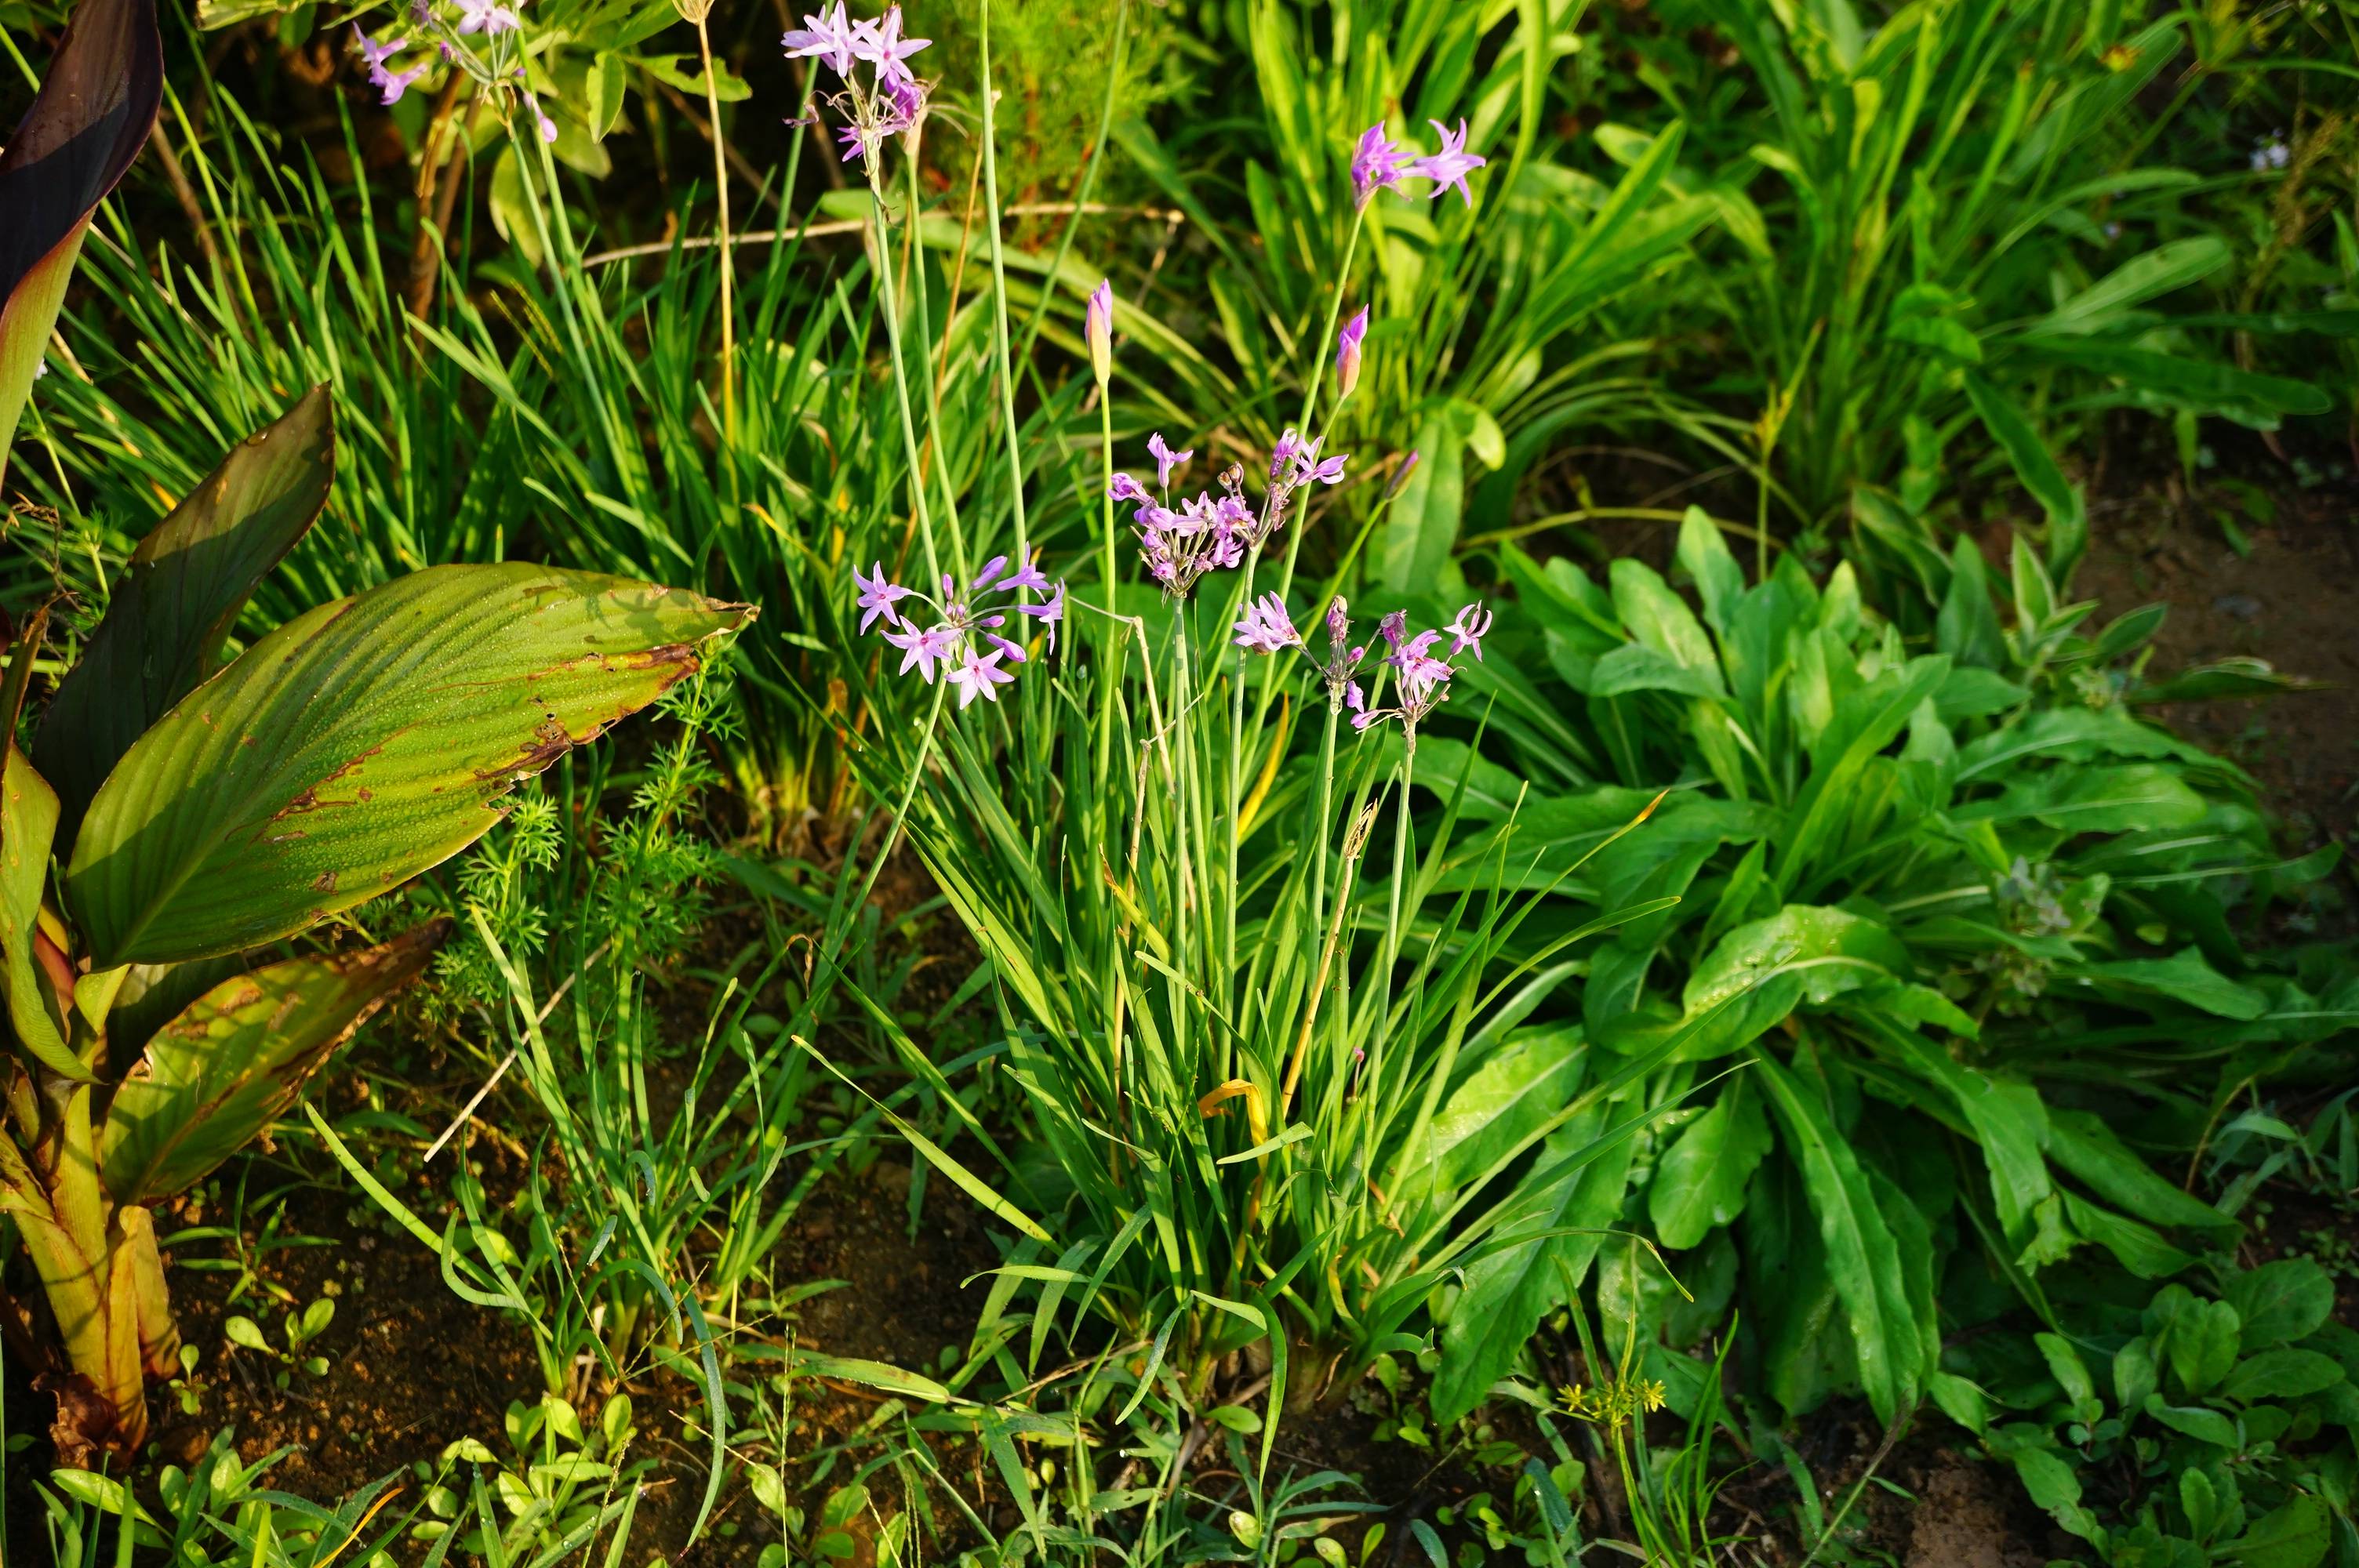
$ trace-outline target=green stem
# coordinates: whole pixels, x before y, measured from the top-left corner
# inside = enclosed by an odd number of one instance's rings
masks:
[[[929,592],[938,587],[941,568],[937,551],[930,512],[925,497],[918,440],[904,359],[898,295],[895,283],[881,186],[872,166],[870,173],[871,223],[875,243],[875,272],[883,299],[892,369],[909,480],[910,497],[921,535],[929,577]],[[962,543],[954,533],[951,544],[954,566],[963,577],[966,565]]]

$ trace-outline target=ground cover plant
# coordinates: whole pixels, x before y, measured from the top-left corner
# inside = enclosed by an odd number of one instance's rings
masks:
[[[2186,617],[2251,619],[2138,555],[2122,519],[2160,508],[2186,552],[2275,549],[2350,495],[2357,20],[2344,5],[1913,4],[953,0],[810,12],[669,0],[12,3],[0,196],[0,479],[9,504],[0,864],[9,1138],[0,1141],[1,1551],[63,1563],[2358,1563],[2351,1078],[2359,980],[2343,817],[2289,829],[2273,753],[2326,696],[2236,635],[2183,651]],[[2234,703],[2267,741],[2206,749]]]

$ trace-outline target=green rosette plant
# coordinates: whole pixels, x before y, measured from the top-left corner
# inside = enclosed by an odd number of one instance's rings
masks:
[[[10,1028],[0,1195],[46,1294],[54,1342],[26,1345],[60,1404],[53,1433],[62,1461],[78,1466],[136,1453],[147,1430],[144,1381],[173,1374],[179,1347],[149,1211],[202,1179],[292,1104],[307,1077],[393,993],[422,971],[447,926],[436,921],[375,946],[246,960],[459,853],[499,820],[508,790],[696,671],[698,645],[752,619],[752,610],[624,579],[517,563],[432,568],[298,615],[225,663],[224,647],[253,589],[319,515],[332,477],[333,438],[324,385],[237,449],[145,538],[40,718],[29,754],[11,741],[0,776],[0,981]],[[14,738],[46,631],[46,609],[16,632],[0,703]]]

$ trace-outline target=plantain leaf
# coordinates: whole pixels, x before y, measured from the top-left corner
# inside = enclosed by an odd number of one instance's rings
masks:
[[[93,210],[119,180],[153,126],[160,101],[163,62],[153,0],[83,0],[76,6],[32,106],[0,152],[0,478],[5,478],[8,451]]]
[[[180,1194],[202,1179],[294,1103],[307,1077],[397,990],[421,973],[451,925],[436,920],[372,949],[289,959],[234,977],[212,988],[156,1033],[141,1061],[117,1088],[98,1142],[101,1176],[118,1203],[142,1204]]]
[[[78,664],[60,683],[36,737],[33,755],[61,797],[61,838],[71,843],[86,806],[111,769],[143,732],[218,668],[222,649],[252,590],[310,525],[326,502],[333,471],[332,409],[327,387],[315,386],[285,416],[242,443],[143,540],[113,589],[105,616],[84,645]]]
[[[693,644],[752,620],[752,609],[604,576],[511,563],[431,568],[296,617],[181,701],[131,748],[96,794],[76,842],[64,889],[98,966],[179,961],[245,949],[290,934],[383,892],[463,849],[499,818],[495,802],[516,784],[652,701],[697,667]]]

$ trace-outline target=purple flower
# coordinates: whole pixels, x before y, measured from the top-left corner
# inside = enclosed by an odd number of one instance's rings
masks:
[[[1056,628],[1064,619],[1066,608],[1065,584],[1058,580],[1050,589],[1050,597],[1044,602],[1019,604],[1016,608],[1019,613],[1035,617],[1043,622],[1048,633],[1048,645],[1053,651],[1056,639]]]
[[[963,661],[949,671],[946,677],[951,685],[959,689],[959,706],[962,710],[979,696],[988,701],[996,702],[995,686],[1013,683],[1014,674],[1000,667],[1000,651],[980,655],[970,645],[965,651]]]
[[[1288,427],[1274,446],[1268,472],[1271,481],[1277,481],[1291,463],[1301,443],[1296,428]]]
[[[1348,398],[1355,387],[1361,373],[1363,343],[1368,324],[1368,309],[1364,306],[1340,330],[1337,337],[1335,364],[1339,398]]]
[[[1193,449],[1190,449],[1173,452],[1158,431],[1150,436],[1147,444],[1149,454],[1157,460],[1159,485],[1168,491],[1173,472],[1193,457]]]
[[[817,15],[805,15],[803,28],[786,32],[781,38],[788,58],[818,58],[841,77],[850,72],[857,42],[853,27],[847,22],[844,0],[838,0],[832,12],[823,5]]]
[[[488,38],[516,30],[521,24],[516,12],[494,0],[457,0],[461,16],[454,30],[462,36],[479,33]]]
[[[1108,492],[1110,499],[1119,503],[1136,502],[1152,503],[1148,493],[1132,475],[1126,472],[1117,472],[1113,477]]]
[[[1351,168],[1356,207],[1364,208],[1378,189],[1390,189],[1397,191],[1404,163],[1404,149],[1390,140],[1381,121],[1368,127],[1357,143]]]
[[[929,38],[901,38],[902,16],[899,4],[890,5],[881,19],[858,22],[851,28],[850,51],[854,58],[875,65],[879,84],[887,87],[915,81],[905,63],[909,57],[929,46]],[[842,18],[842,7],[839,4],[837,16]]]
[[[973,597],[987,589],[1006,568],[1007,563],[1007,556],[1000,555],[990,558],[969,584],[969,597]]]
[[[935,663],[949,661],[956,638],[948,627],[921,628],[912,625],[903,631],[886,633],[885,641],[906,651],[897,673],[905,674],[915,667],[928,685],[933,682]]]
[[[1459,190],[1465,204],[1471,209],[1471,193],[1465,184],[1465,175],[1486,165],[1487,158],[1463,151],[1467,129],[1462,117],[1455,135],[1439,121],[1430,121],[1439,135],[1442,145],[1436,153],[1413,159],[1400,172],[1424,178],[1436,183],[1428,197],[1436,198],[1453,186]]]
[[[1241,619],[1234,625],[1235,645],[1266,654],[1276,654],[1288,648],[1301,646],[1301,637],[1292,623],[1281,598],[1274,591],[1248,603]]]
[[[367,38],[356,26],[353,28],[355,50],[362,56],[366,80],[379,91],[381,105],[390,106],[399,101],[408,86],[421,75],[426,68],[422,65],[399,72],[388,70],[385,62],[407,46],[406,37],[380,44]]]
[[[1396,650],[1399,648],[1406,635],[1407,618],[1405,611],[1397,610],[1381,618],[1377,633],[1387,644]]]
[[[845,149],[840,160],[846,163],[864,156],[870,150],[871,134],[856,125],[847,124],[837,132],[838,140],[844,145]]]
[[[1385,499],[1389,500],[1396,496],[1405,485],[1409,476],[1421,461],[1421,451],[1412,449],[1402,461],[1386,485]]]
[[[1367,708],[1362,688],[1355,680],[1348,684],[1345,694],[1345,707],[1353,714],[1353,726],[1355,730],[1364,730],[1383,718],[1383,711]]]
[[[896,600],[911,595],[914,590],[895,584],[886,579],[879,561],[872,564],[870,578],[863,579],[855,565],[853,570],[853,582],[859,590],[857,607],[866,611],[858,629],[864,634],[880,616],[891,626],[902,625],[901,616],[894,608]]]
[[[1495,618],[1477,602],[1462,607],[1458,615],[1446,629],[1452,636],[1451,657],[1471,650],[1478,662],[1482,660],[1481,638],[1488,633]]]
[[[1001,587],[1004,591],[1013,592],[1027,589],[1046,590],[1051,588],[1051,581],[1033,563],[1021,564]]]
[[[1112,315],[1114,297],[1110,280],[1103,280],[1088,297],[1084,320],[1084,334],[1094,376],[1102,389],[1110,378]]]
[[[1340,595],[1332,600],[1325,614],[1325,623],[1332,644],[1340,650],[1348,640],[1347,600]]]

